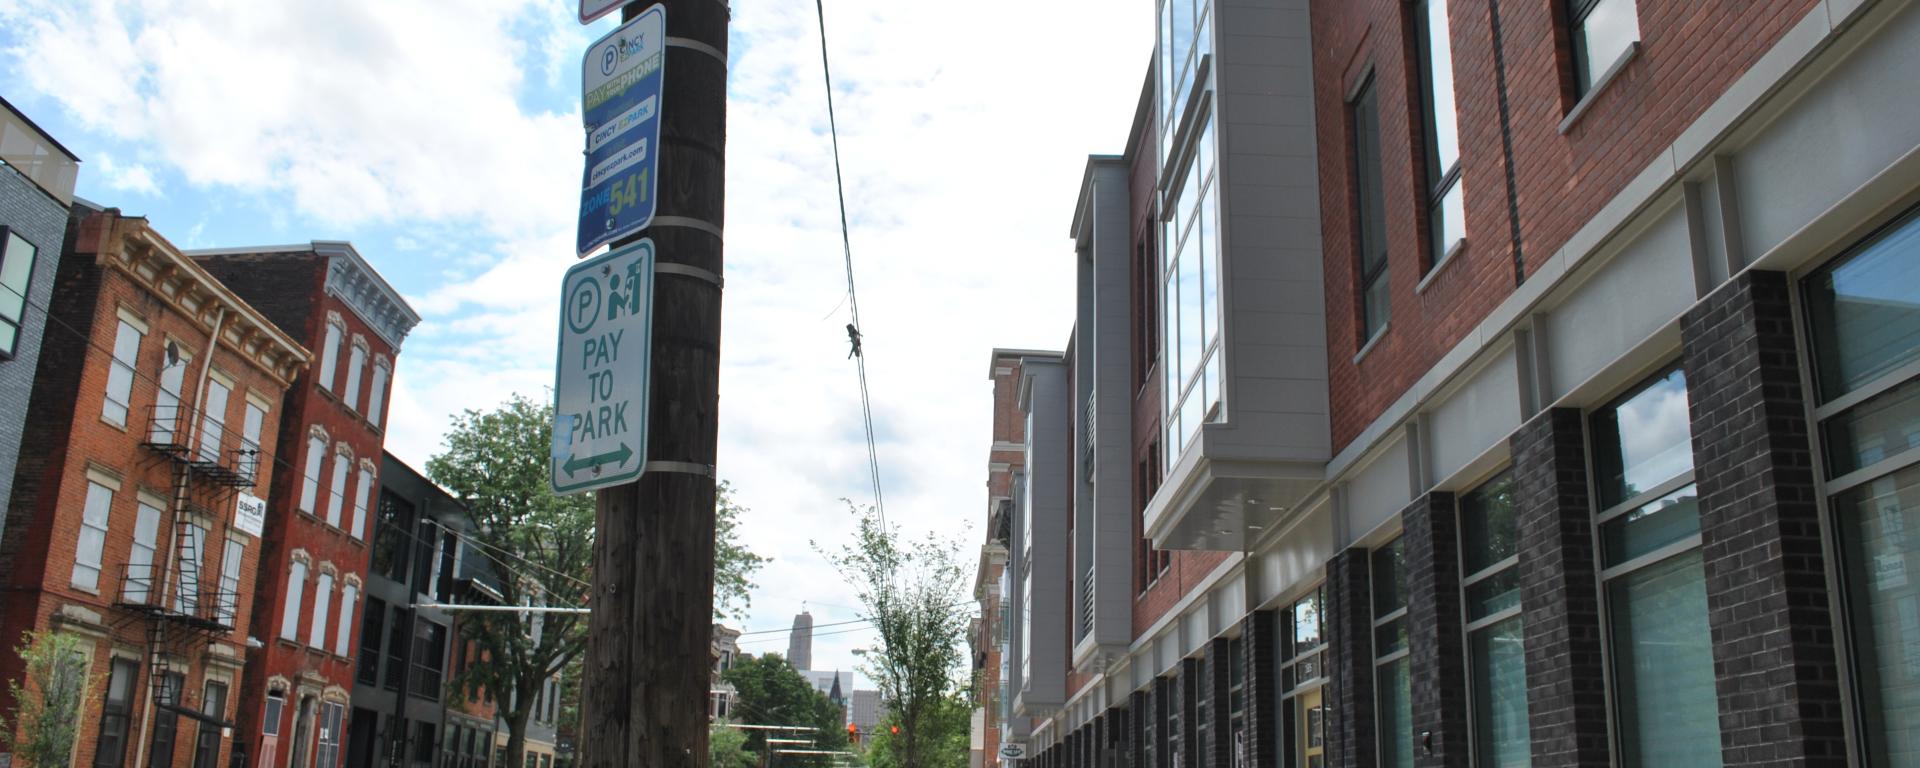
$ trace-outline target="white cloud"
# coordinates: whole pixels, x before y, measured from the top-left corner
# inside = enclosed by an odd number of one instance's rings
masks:
[[[156,197],[161,191],[150,169],[143,164],[122,165],[115,162],[109,154],[103,152],[98,155],[94,164],[94,170],[104,175],[106,185],[113,190]]]
[[[423,248],[389,259],[434,260],[428,274],[456,279],[408,293],[426,320],[409,341],[397,365],[389,449],[417,466],[435,451],[452,413],[491,406],[515,391],[542,398],[550,386],[558,281],[571,256],[580,142],[578,115],[527,111],[525,88],[568,94],[588,31],[560,24],[569,3],[531,0],[279,0],[0,0],[0,22],[23,25],[12,52],[19,76],[106,136],[148,147],[190,182],[284,195],[310,223],[396,222]],[[1151,51],[1152,10],[1147,2],[1059,0],[1021,5],[1018,19],[965,4],[839,0],[828,4],[853,247],[890,520],[914,532],[934,530],[979,542],[990,418],[989,350],[994,346],[1058,348],[1071,324],[1073,255],[1068,229],[1087,154],[1122,152]],[[853,596],[809,544],[847,542],[854,522],[838,499],[870,500],[854,363],[847,359],[844,269],[813,4],[752,1],[735,3],[730,74],[727,241],[719,469],[751,512],[743,534],[753,548],[776,559],[761,574],[748,629],[784,628],[806,600],[820,623],[853,619]],[[851,668],[870,632],[818,637],[815,666]],[[442,232],[476,229],[479,247],[444,249]],[[785,651],[784,635],[749,649]]]

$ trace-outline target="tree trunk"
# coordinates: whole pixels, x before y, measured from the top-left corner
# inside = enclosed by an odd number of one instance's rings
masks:
[[[527,728],[531,713],[531,705],[523,702],[531,702],[531,696],[519,695],[515,699],[523,703],[508,715],[509,737],[506,750],[508,764],[500,768],[520,768],[526,764],[525,748]]]

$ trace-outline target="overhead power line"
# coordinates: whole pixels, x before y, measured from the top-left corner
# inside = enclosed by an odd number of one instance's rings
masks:
[[[815,0],[821,35],[822,70],[826,88],[826,101],[833,150],[834,166],[847,279],[847,296],[852,321],[847,327],[851,349],[850,356],[856,361],[876,513],[884,530],[885,526],[885,510],[865,358],[862,343],[864,335],[861,324],[854,274],[844,183],[837,130],[823,0]]]

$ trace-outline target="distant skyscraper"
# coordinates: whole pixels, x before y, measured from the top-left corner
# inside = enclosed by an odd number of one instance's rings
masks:
[[[811,653],[814,620],[810,613],[804,611],[794,619],[787,659],[798,670],[810,670],[813,666]]]

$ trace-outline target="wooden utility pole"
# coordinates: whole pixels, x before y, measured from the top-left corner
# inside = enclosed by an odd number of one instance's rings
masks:
[[[657,260],[647,430],[647,470],[638,482],[598,492],[594,579],[583,695],[584,724],[580,765],[584,768],[704,768],[708,763],[709,656],[713,601],[718,384],[722,294],[728,8],[725,0],[664,0],[668,38],[661,114],[657,215],[652,227],[639,235],[654,240]],[[645,0],[624,7],[623,18],[630,21],[651,4]]]

